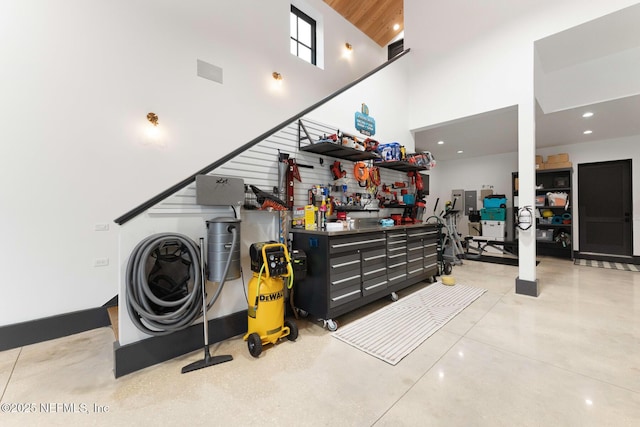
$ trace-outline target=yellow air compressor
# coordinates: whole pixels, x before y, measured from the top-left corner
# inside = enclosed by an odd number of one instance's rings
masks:
[[[293,282],[293,271],[289,254],[284,244],[269,242],[253,243],[250,248],[251,268],[254,274],[248,285],[248,331],[244,338],[247,343],[250,354],[254,357],[260,357],[263,344],[274,344],[279,340],[285,337],[291,341],[295,341],[298,335],[297,325],[292,321],[284,319],[285,315],[285,286],[291,290]]]

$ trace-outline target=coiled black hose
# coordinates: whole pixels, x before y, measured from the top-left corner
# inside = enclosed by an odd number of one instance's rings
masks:
[[[166,335],[189,326],[202,315],[202,293],[201,288],[203,281],[202,270],[199,255],[200,250],[195,242],[186,236],[174,233],[159,233],[146,238],[139,243],[133,251],[127,265],[126,283],[127,293],[126,304],[129,315],[135,326],[141,331],[154,336]],[[186,248],[190,259],[189,270],[190,275],[193,279],[192,289],[183,297],[177,300],[169,301],[158,298],[152,291],[149,285],[146,269],[147,260],[154,251],[163,245],[173,244],[177,241]],[[232,256],[238,243],[238,235],[237,228],[231,224],[227,230],[232,233],[232,243],[219,286],[207,306],[207,311],[212,307],[222,291],[231,262]]]
[[[127,295],[126,302],[127,310],[132,321],[137,328],[143,332],[156,336],[166,335],[189,326],[202,314],[202,302],[201,289],[202,279],[199,258],[199,249],[196,243],[184,235],[172,233],[159,233],[146,238],[139,243],[133,251],[127,265],[126,281]],[[192,289],[183,297],[172,301],[168,301],[158,298],[152,291],[149,285],[146,269],[147,260],[158,247],[179,242],[186,250],[190,259],[189,273],[193,281]]]

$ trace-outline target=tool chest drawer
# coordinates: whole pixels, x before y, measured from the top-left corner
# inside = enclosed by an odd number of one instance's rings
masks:
[[[416,229],[411,229],[407,231],[407,235],[408,239],[420,238],[421,239],[433,239],[438,240],[438,230],[433,230],[429,228],[418,228]]]
[[[373,293],[379,292],[385,289],[389,283],[386,274],[385,275],[379,276],[369,280],[364,281],[362,288],[363,296],[369,295]]]
[[[358,282],[357,284],[338,290],[333,290],[330,294],[330,298],[329,305],[331,308],[359,299],[361,296],[361,292],[360,283]]]
[[[354,270],[344,271],[340,273],[332,274],[330,276],[330,293],[337,289],[343,289],[355,284],[359,285],[362,279],[360,269]]]
[[[422,252],[423,248],[423,243],[420,239],[415,241],[409,241],[407,244],[407,252],[409,256],[410,258],[412,254]]]
[[[386,250],[383,246],[382,248],[371,250],[362,251],[362,260],[363,266],[367,266],[369,264],[375,264],[380,262],[384,263],[386,258]]]
[[[400,282],[406,279],[407,275],[407,267],[406,262],[402,263],[403,264],[388,269],[387,273],[387,277],[390,285],[397,283],[395,282]]]
[[[370,233],[335,237],[331,237],[329,241],[329,254],[367,249],[378,246],[384,246],[386,240],[384,234],[380,231],[375,233]]]
[[[419,259],[414,261],[409,261],[407,265],[407,274],[409,278],[414,277],[420,275],[424,272],[424,264],[422,258]]]
[[[386,250],[383,248],[369,251],[364,251],[361,253],[362,257],[362,280],[365,281],[386,274],[387,263],[386,256]]]
[[[360,253],[350,253],[350,254],[339,256],[332,256],[329,263],[330,267],[330,274],[332,275],[342,273],[342,272],[354,270],[357,271],[360,269]]]

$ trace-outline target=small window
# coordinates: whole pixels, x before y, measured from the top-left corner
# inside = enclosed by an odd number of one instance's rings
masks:
[[[292,54],[316,66],[316,21],[292,5],[290,17],[290,49]]]

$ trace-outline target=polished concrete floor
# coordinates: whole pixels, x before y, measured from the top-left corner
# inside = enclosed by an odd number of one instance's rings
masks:
[[[286,341],[265,350],[258,360],[251,357],[241,336],[212,346],[212,354],[232,354],[234,361],[182,375],[181,367],[203,357],[199,351],[115,380],[112,371],[113,331],[105,328],[0,353],[1,426],[72,425],[366,426],[640,426],[640,273],[574,266],[570,261],[542,258],[537,271],[542,291],[538,299],[514,294],[515,267],[469,261],[453,269],[457,282],[489,290],[482,296],[394,367],[340,342],[313,320],[299,321],[300,335],[295,343]],[[342,325],[390,301],[383,300],[336,320]],[[420,284],[400,294],[404,295],[425,285]]]

